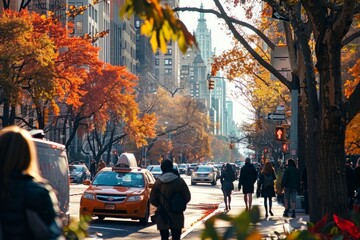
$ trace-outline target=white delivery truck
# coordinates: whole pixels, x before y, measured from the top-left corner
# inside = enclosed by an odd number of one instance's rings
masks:
[[[70,184],[69,175],[68,160],[66,152],[65,146],[61,144],[41,139],[33,138],[36,146],[38,159],[42,177],[48,180],[49,183],[55,191],[58,199],[59,205],[61,212],[61,218],[63,221],[64,226],[68,224],[70,216],[69,207]]]

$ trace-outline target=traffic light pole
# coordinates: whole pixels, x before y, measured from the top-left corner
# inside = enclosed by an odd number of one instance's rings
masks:
[[[296,161],[297,161],[298,151],[298,105],[299,85],[299,80],[297,76],[293,75],[292,83],[291,96],[291,116],[290,137],[290,154],[292,158]]]

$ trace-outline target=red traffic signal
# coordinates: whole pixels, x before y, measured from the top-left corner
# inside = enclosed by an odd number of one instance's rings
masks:
[[[213,90],[215,86],[215,84],[214,80],[210,79],[208,79],[208,88],[209,90]]]
[[[286,131],[285,127],[281,126],[277,126],[275,129],[275,139],[279,141],[283,141],[286,140]]]
[[[282,152],[289,152],[290,148],[289,150],[289,144],[287,143],[283,143],[282,146]]]

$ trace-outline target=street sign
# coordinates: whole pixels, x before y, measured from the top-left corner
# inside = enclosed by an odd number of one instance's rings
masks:
[[[271,120],[285,120],[285,114],[281,113],[269,113],[268,115],[268,119]]]

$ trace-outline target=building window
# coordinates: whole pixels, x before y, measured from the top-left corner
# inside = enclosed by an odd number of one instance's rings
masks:
[[[172,50],[173,49],[169,48],[168,47],[167,52],[165,55],[172,55]]]
[[[136,28],[140,28],[140,20],[136,20],[135,25]]]
[[[83,22],[81,21],[77,21],[76,24],[76,33],[78,34],[82,34],[83,32]]]
[[[164,71],[165,75],[172,75],[172,69],[171,68],[169,69],[165,69],[165,73]]]
[[[155,65],[158,66],[159,64],[159,59],[155,59]]]
[[[159,69],[155,69],[155,75],[158,76],[159,76]]]
[[[165,65],[172,65],[172,59],[165,59],[164,62]]]

